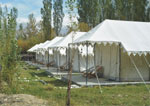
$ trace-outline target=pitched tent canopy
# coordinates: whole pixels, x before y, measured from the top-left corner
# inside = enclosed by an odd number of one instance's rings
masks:
[[[36,52],[33,50],[38,49],[36,48],[40,45],[38,44],[36,44],[36,45],[29,49],[28,52]]]
[[[70,33],[65,37],[58,42],[51,46],[49,47],[53,48],[57,47],[62,48],[67,48],[69,43],[74,43],[74,41],[85,34],[87,32],[72,32]]]
[[[46,40],[48,41],[46,41],[39,47],[38,48],[39,50],[43,50],[44,47],[52,41]]]
[[[71,43],[72,43],[77,39],[85,34],[87,32],[72,32],[70,33],[62,39],[56,43],[50,46],[49,48],[60,48],[57,50],[59,50],[61,55],[66,55],[66,48],[68,48],[68,44]]]
[[[150,35],[149,37],[150,31],[150,23],[148,22],[138,22],[126,21],[110,20],[106,20],[102,22],[102,23],[98,25],[83,36],[76,40],[75,43],[88,42],[98,42],[109,43],[111,44],[115,42],[117,43],[121,43],[125,50],[129,53],[140,53],[138,54],[150,52]]]
[[[42,48],[45,50],[48,50],[49,47],[57,42],[63,38],[64,37],[55,37],[55,38],[51,40],[48,44],[44,45],[46,46]]]

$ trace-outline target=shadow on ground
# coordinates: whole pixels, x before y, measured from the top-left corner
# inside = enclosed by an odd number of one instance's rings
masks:
[[[38,73],[34,72],[30,72],[30,73],[34,78],[35,75],[39,77],[47,77],[47,76],[46,72],[40,72]]]

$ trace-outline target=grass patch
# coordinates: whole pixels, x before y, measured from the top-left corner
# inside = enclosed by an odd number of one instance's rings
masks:
[[[71,106],[134,106],[132,105],[141,106],[150,106],[150,95],[144,85],[123,85],[119,86],[114,86],[106,87],[108,86],[102,87],[103,93],[99,93],[99,89],[98,87],[88,88],[85,87],[77,89],[72,89],[71,92]],[[35,67],[27,65],[28,64],[22,63],[21,62],[20,75],[17,82],[17,86],[16,93],[25,94],[30,94],[38,97],[44,99],[48,100],[50,105],[53,106],[65,106],[66,100],[66,94],[67,90],[65,89],[67,86],[67,84],[57,79],[48,77],[44,70],[40,70]],[[47,84],[45,85],[38,80],[42,80],[46,82]],[[4,93],[8,93],[7,89]],[[147,86],[150,88],[150,85]]]

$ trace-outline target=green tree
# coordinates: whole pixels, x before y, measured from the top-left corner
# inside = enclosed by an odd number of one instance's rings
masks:
[[[51,39],[51,17],[52,5],[51,0],[43,0],[43,4],[44,6],[45,7],[41,8],[41,12],[43,21],[42,20],[43,26],[43,30],[45,38],[45,40]]]
[[[59,36],[60,31],[62,27],[63,17],[64,17],[63,8],[63,0],[54,0],[54,7],[53,5],[54,10],[53,15],[54,25],[54,29],[56,33],[56,36]]]
[[[6,6],[3,12],[1,8],[0,11],[1,11],[0,14],[0,18],[1,16],[0,21],[1,19],[0,28],[0,34],[2,42],[0,42],[1,49],[0,58],[0,64],[2,64],[3,68],[2,72],[1,76],[2,74],[1,78],[8,83],[10,87],[13,85],[14,77],[16,71],[18,56],[18,49],[16,37],[16,31],[17,21],[16,23],[17,15],[17,10],[16,8],[12,8],[10,11],[10,13],[8,13],[7,8]]]
[[[115,0],[115,7],[116,19],[125,20],[140,21],[145,21],[147,20],[146,16],[147,18],[147,13],[148,1],[146,0]]]
[[[30,38],[30,37],[35,36],[36,36],[38,32],[35,16],[34,18],[34,14],[30,14],[28,17],[29,22],[27,23],[26,32],[26,36]]]
[[[90,28],[92,28],[96,26],[98,23],[99,25],[100,15],[100,6],[99,8],[100,4],[99,0],[77,0],[77,4],[79,17],[78,19],[79,23],[87,23]]]
[[[21,24],[23,23],[19,24],[19,28],[17,32],[17,39],[23,39],[23,40],[27,39],[27,37],[25,33],[24,32],[23,24]]]
[[[115,17],[115,13],[114,9],[115,11],[114,6],[114,2],[113,4],[112,0],[99,0],[100,5],[99,3],[100,7],[99,5],[100,10],[99,8],[100,12],[99,15],[100,13],[100,21],[98,22],[101,22],[106,19],[114,19]]]

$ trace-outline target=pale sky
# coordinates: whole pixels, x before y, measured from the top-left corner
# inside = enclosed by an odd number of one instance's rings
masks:
[[[24,23],[28,22],[28,15],[32,13],[33,13],[37,21],[40,21],[41,20],[41,16],[40,11],[43,6],[42,1],[44,0],[0,0],[0,5],[3,7],[7,6],[9,8],[16,7],[18,10],[18,17],[17,22],[20,23]],[[63,0],[64,2],[63,7],[64,5],[64,11],[65,15],[63,25],[68,25],[69,21],[69,19],[66,11],[67,11],[65,7],[65,0]]]

